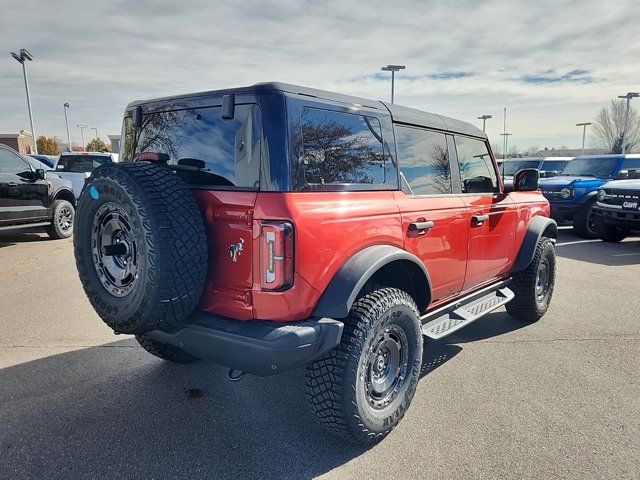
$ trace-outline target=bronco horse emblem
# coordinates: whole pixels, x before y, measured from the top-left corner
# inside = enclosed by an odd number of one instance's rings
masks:
[[[229,255],[233,262],[237,262],[237,258],[238,256],[243,250],[244,239],[241,238],[238,243],[230,245],[227,251]]]

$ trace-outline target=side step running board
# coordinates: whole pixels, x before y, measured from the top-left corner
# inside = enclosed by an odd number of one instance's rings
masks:
[[[428,337],[438,340],[449,335],[475,321],[512,300],[515,295],[506,285],[506,281],[487,288],[463,298],[454,304],[443,307],[422,317],[422,333]]]

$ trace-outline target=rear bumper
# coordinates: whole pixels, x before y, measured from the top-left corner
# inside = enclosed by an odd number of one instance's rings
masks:
[[[595,214],[602,218],[603,222],[607,224],[611,224],[625,227],[636,230],[640,230],[640,210],[638,211],[618,209],[608,208],[596,205],[593,210]]]
[[[340,343],[344,324],[337,320],[325,318],[288,323],[278,323],[263,321],[240,321],[204,312],[198,311],[192,314],[188,324],[176,332],[154,331],[145,334],[149,337],[160,342],[178,346],[197,358],[214,362],[220,365],[261,376],[278,374],[308,363],[332,349]]]

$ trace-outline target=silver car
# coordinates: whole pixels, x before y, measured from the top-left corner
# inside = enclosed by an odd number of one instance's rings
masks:
[[[63,152],[60,156],[55,168],[55,173],[61,177],[68,180],[72,183],[74,195],[78,198],[85,183],[85,179],[89,177],[94,170],[105,163],[117,162],[117,156],[108,152]]]

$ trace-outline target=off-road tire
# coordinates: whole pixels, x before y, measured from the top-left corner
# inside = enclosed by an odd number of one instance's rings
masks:
[[[622,241],[630,234],[630,230],[628,228],[610,224],[605,223],[601,217],[596,219],[596,230],[598,237],[602,240],[606,242],[613,243],[617,243]]]
[[[383,288],[364,295],[354,303],[346,320],[341,343],[334,349],[308,365],[306,377],[306,396],[311,409],[319,419],[322,425],[330,431],[352,441],[366,445],[375,444],[385,437],[400,421],[410,404],[416,389],[421,369],[423,342],[418,310],[412,298],[404,291],[392,288]],[[377,409],[368,404],[371,398],[367,392],[367,361],[380,336],[391,329],[400,329],[406,334],[407,348],[405,375],[385,407]]]
[[[199,359],[191,355],[184,350],[176,346],[156,341],[142,334],[137,334],[135,337],[138,343],[149,353],[163,360],[170,362],[184,364],[192,363],[198,361]]]
[[[543,236],[537,244],[533,260],[526,269],[513,275],[512,282],[509,287],[515,294],[515,298],[506,304],[506,310],[512,317],[529,322],[536,322],[545,314],[549,306],[554,291],[556,272],[556,256],[554,242],[549,238]],[[537,287],[539,279],[538,275],[545,261],[549,272],[548,281],[548,288],[542,299],[537,293]]]
[[[573,229],[578,236],[587,239],[594,239],[598,238],[595,228],[595,219],[593,216],[593,209],[596,200],[594,199],[589,200],[580,208],[575,212],[573,220]]]
[[[51,206],[52,214],[52,220],[50,225],[46,227],[47,234],[53,239],[61,239],[68,238],[73,235],[73,226],[75,214],[75,208],[69,201],[61,199],[55,199]],[[70,221],[71,225],[67,226]]]
[[[146,162],[105,164],[94,171],[84,187],[78,203],[75,226],[74,247],[77,269],[86,294],[97,313],[114,331],[122,333],[143,333],[155,329],[170,330],[181,326],[200,300],[204,288],[207,271],[207,244],[202,215],[186,184],[166,166]],[[96,261],[96,255],[105,250],[95,238],[103,211],[117,219],[126,218],[128,240],[135,252],[135,262],[131,256],[129,268],[135,266],[135,275],[129,275],[127,289],[110,284],[106,266]]]

